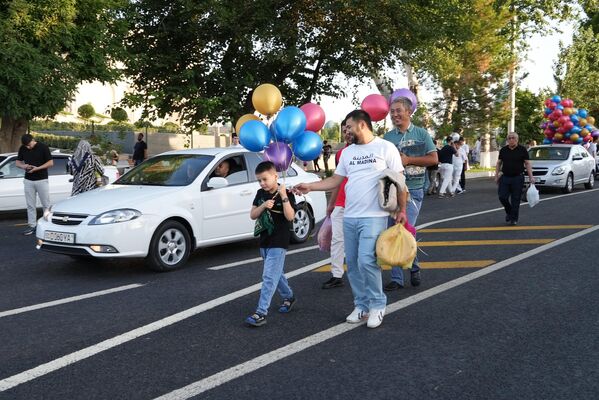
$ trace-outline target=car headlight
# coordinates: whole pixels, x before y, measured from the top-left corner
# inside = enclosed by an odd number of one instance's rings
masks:
[[[552,175],[561,175],[565,173],[566,171],[566,167],[564,166],[559,166],[553,169],[555,170],[552,171]]]
[[[96,225],[109,224],[130,221],[137,218],[141,216],[141,212],[133,209],[118,209],[105,212],[97,216],[90,221],[89,225]]]

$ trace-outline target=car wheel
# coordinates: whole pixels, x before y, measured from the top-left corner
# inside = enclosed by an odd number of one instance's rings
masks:
[[[191,251],[191,241],[189,233],[185,227],[179,222],[170,220],[165,222],[158,227],[154,234],[150,243],[149,253],[146,259],[149,268],[161,272],[174,270],[186,263]]]
[[[588,182],[583,185],[585,185],[585,189],[593,189],[594,186],[595,176],[594,172],[592,171],[589,177],[589,178]]]
[[[563,193],[571,193],[573,190],[573,177],[571,173],[567,176],[566,184],[562,190]]]
[[[310,234],[314,227],[314,220],[310,209],[304,202],[298,205],[293,222],[293,228],[291,234],[291,243],[303,243],[308,239]]]

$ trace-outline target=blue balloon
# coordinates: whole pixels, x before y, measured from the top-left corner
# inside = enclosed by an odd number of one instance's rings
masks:
[[[320,136],[314,132],[310,131],[305,131],[298,136],[293,143],[292,146],[293,151],[296,157],[302,161],[311,161],[315,159],[319,156],[322,150],[323,144],[322,140]]]
[[[282,109],[278,114],[273,124],[276,137],[277,140],[289,143],[293,142],[296,138],[304,132],[307,123],[305,115],[300,108],[293,106],[289,106]]]
[[[571,116],[570,114],[570,119],[575,125],[578,124],[579,120],[579,117],[577,115],[573,114]]]
[[[575,141],[575,144],[581,144],[583,141],[583,139],[584,138],[580,137]]]
[[[552,110],[549,108],[545,108],[545,115],[548,115],[552,113]]]
[[[569,139],[572,133],[570,130],[568,133],[567,131],[564,135],[565,138],[568,139]]]
[[[550,99],[554,102],[559,104],[561,101],[561,97],[559,95],[555,95]]]
[[[250,120],[243,124],[240,130],[239,136],[240,144],[249,151],[258,152],[262,151],[270,142],[271,134],[265,124],[260,121],[254,120]]]
[[[574,126],[570,131],[570,133],[575,134],[573,133],[579,134],[581,131],[583,129],[578,126]]]
[[[556,108],[557,109],[563,110],[565,108],[561,105],[557,105]]]
[[[588,130],[590,132],[592,132],[594,129],[592,125],[588,124],[583,127]]]
[[[552,142],[552,140],[547,138],[546,137],[543,141],[543,144],[551,144]]]
[[[578,114],[578,116],[582,118],[586,118],[588,115],[588,111],[585,109],[579,109]]]

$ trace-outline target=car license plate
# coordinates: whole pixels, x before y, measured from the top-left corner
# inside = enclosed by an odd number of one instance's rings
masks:
[[[74,244],[75,242],[75,235],[74,233],[70,233],[50,231],[45,231],[44,234],[44,240],[55,242],[65,243],[70,244]]]

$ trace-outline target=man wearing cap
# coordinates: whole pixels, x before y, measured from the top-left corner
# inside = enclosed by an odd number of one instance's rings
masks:
[[[403,165],[405,169],[406,183],[410,193],[410,198],[407,204],[407,219],[412,226],[416,226],[417,218],[423,201],[426,167],[438,164],[437,150],[427,130],[411,123],[412,102],[404,97],[398,97],[392,100],[390,107],[390,114],[392,122],[395,128],[384,135],[384,139],[396,145],[400,153]],[[384,291],[391,291],[400,289],[404,287],[403,269],[397,266],[393,266],[391,274],[391,282],[384,287]],[[421,281],[419,264],[416,256],[410,271],[410,281],[412,286],[419,286]]]
[[[22,145],[18,152],[16,166],[26,171],[24,179],[24,190],[27,207],[28,223],[28,228],[22,233],[29,236],[35,232],[37,219],[37,212],[36,208],[37,196],[39,196],[44,212],[48,212],[50,205],[48,175],[48,168],[53,167],[53,161],[48,146],[35,140],[30,134],[24,134],[21,139]]]

